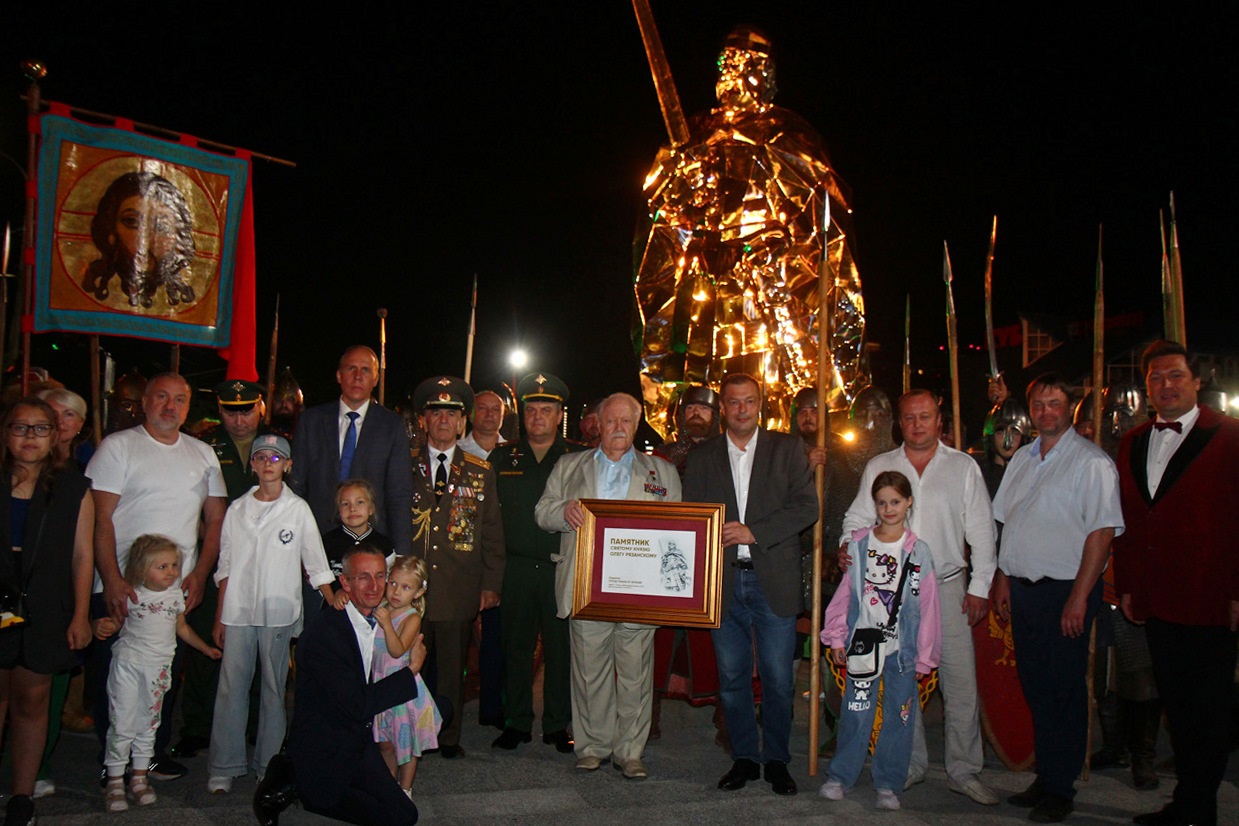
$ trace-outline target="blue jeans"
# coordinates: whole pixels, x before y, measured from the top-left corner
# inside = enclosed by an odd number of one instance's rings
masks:
[[[711,631],[717,659],[721,699],[732,746],[733,760],[746,759],[756,762],[790,762],[789,745],[794,687],[793,663],[795,658],[795,616],[784,617],[774,614],[763,594],[755,571],[739,569],[736,573],[733,598],[719,629]],[[754,651],[762,687],[762,730],[759,744],[752,686]]]
[[[900,670],[898,651],[887,654],[880,679],[871,681],[855,681],[848,678],[841,706],[836,753],[829,764],[828,777],[849,788],[855,784],[864,766],[878,702],[879,680],[882,686],[883,720],[873,757],[871,772],[874,788],[901,793],[908,774],[919,702],[915,667],[910,665]]]

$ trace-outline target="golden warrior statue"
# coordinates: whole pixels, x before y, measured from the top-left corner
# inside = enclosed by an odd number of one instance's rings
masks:
[[[794,391],[816,383],[818,326],[823,318],[833,359],[833,376],[828,397],[832,408],[846,409],[854,392],[867,383],[863,354],[863,303],[850,243],[849,199],[816,131],[797,114],[771,104],[777,88],[769,40],[755,29],[740,27],[728,35],[718,62],[717,108],[692,119],[687,144],[662,148],[645,181],[649,231],[636,276],[635,293],[640,315],[635,336],[641,363],[646,420],[665,437],[674,427],[668,416],[679,390],[690,384],[716,385],[726,372],[744,371],[763,379],[768,427],[787,429]],[[826,312],[819,315],[818,280],[823,254],[831,284]]]

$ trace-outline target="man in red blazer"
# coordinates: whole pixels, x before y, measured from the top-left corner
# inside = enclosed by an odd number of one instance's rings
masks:
[[[1170,725],[1178,782],[1171,802],[1161,811],[1136,816],[1135,822],[1147,826],[1217,823],[1217,791],[1226,768],[1239,617],[1239,552],[1230,518],[1239,496],[1239,422],[1196,404],[1200,381],[1184,347],[1174,342],[1157,340],[1141,357],[1149,402],[1156,411],[1157,419],[1129,432],[1120,443],[1118,466],[1126,533],[1114,541],[1115,580],[1123,611],[1134,622],[1145,622],[1157,685]]]

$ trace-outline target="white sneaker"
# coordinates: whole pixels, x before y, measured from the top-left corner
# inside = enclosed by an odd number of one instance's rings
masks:
[[[411,787],[407,789],[401,789],[411,802],[412,800],[412,791]]]
[[[842,800],[845,794],[845,789],[840,781],[829,779],[819,788],[819,794],[822,798],[834,801]]]
[[[36,780],[34,786],[32,797],[34,799],[39,799],[51,796],[56,793],[56,786],[54,780],[50,779],[44,780]]]
[[[208,779],[207,788],[208,792],[214,794],[226,794],[231,792],[233,779],[227,776],[213,776]]]
[[[961,784],[948,778],[947,786],[950,791],[964,795],[980,805],[993,806],[998,805],[1001,801],[997,794],[982,783],[977,777],[973,776]]]
[[[901,806],[899,799],[894,791],[886,789],[878,789],[875,805],[875,808],[880,810],[895,811],[900,810]]]

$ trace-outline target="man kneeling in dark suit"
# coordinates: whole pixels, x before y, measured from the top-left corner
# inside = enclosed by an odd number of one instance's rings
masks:
[[[415,824],[418,818],[417,808],[403,792],[385,764],[372,733],[374,715],[417,696],[415,677],[427,656],[420,634],[411,649],[409,668],[374,683],[369,682],[375,631],[371,614],[385,596],[387,569],[383,552],[364,543],[346,551],[341,582],[351,601],[342,612],[324,604],[321,615],[301,636],[296,651],[297,668],[296,703],[288,749],[296,789],[288,772],[288,761],[273,759],[255,794],[253,806],[260,823],[277,825],[279,813],[298,796],[309,811],[355,824]]]

